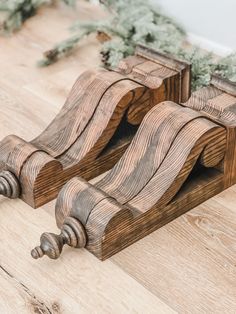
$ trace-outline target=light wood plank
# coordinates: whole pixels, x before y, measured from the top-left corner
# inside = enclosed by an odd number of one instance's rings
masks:
[[[236,313],[236,270],[235,266],[236,254],[236,222],[235,195],[234,188],[226,191],[184,215],[142,240],[113,257],[112,261],[141,283],[153,293],[162,299],[177,311],[181,313]]]
[[[104,18],[104,12],[96,6],[94,7],[85,2],[78,1],[79,4],[76,10],[72,10],[62,5],[59,8],[55,7],[44,8],[34,17],[28,20],[20,31],[9,37],[0,36],[0,56],[1,76],[10,85],[13,90],[19,90],[23,86],[31,83],[37,80],[42,80],[55,73],[65,70],[65,68],[72,68],[80,63],[92,65],[99,60],[99,52],[97,48],[99,45],[93,36],[86,41],[82,42],[79,47],[73,55],[47,68],[39,68],[35,65],[42,57],[43,52],[62,40],[66,39],[70,35],[69,28],[73,22],[79,18],[80,20]],[[96,14],[93,13],[95,8]],[[89,49],[89,55],[87,49]]]
[[[66,249],[63,257],[59,260],[55,262],[48,259],[42,259],[39,263],[31,259],[30,252],[32,244],[37,242],[39,235],[45,228],[49,230],[56,230],[52,216],[53,208],[51,203],[51,214],[42,210],[38,210],[34,211],[21,201],[11,201],[0,199],[1,209],[0,215],[1,227],[1,247],[0,256],[1,266],[11,275],[8,275],[8,282],[13,280],[22,283],[16,287],[21,290],[27,287],[27,293],[35,296],[36,300],[41,300],[42,306],[48,307],[53,313],[142,313],[175,313],[167,305],[147,290],[110,261],[103,263],[98,260],[86,250],[79,251]],[[26,308],[30,307],[31,298],[26,298],[25,303]],[[14,214],[14,220],[10,214]],[[57,312],[52,309],[56,307]]]
[[[12,278],[10,274],[4,269],[0,267],[0,297],[1,295],[0,302],[0,312],[5,314],[12,313],[16,313],[20,311],[21,314],[33,313],[32,308],[37,309],[36,301],[32,296],[28,294],[27,288],[23,286],[20,282],[18,282]],[[25,307],[26,299],[29,306]],[[13,295],[14,297],[14,303],[13,300]]]

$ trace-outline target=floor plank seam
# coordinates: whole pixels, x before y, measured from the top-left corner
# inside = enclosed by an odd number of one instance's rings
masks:
[[[56,312],[50,310],[50,309],[43,301],[39,300],[33,292],[31,292],[29,288],[24,284],[12,275],[6,268],[1,265],[0,264],[0,268],[5,275],[6,275],[16,282],[19,287],[30,297],[30,302],[33,308],[35,313],[46,314],[52,314]]]

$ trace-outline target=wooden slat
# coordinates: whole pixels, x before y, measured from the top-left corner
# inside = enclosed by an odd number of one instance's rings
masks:
[[[55,264],[48,259],[41,260],[39,263],[33,260],[30,255],[30,251],[32,244],[36,241],[39,234],[45,227],[50,230],[55,228],[53,216],[53,204],[47,208],[47,212],[42,209],[34,212],[20,200],[14,202],[1,200],[1,205],[4,205],[0,212],[1,230],[1,237],[0,266],[4,268],[5,278],[10,285],[13,281],[21,282],[10,290],[12,294],[17,287],[18,293],[24,297],[26,313],[35,313],[28,309],[34,301],[39,303],[39,308],[43,312],[43,308],[49,308],[48,312],[45,309],[45,313],[75,313],[140,313],[175,313],[168,306],[147,290],[110,261],[102,263],[84,249],[79,255],[76,251],[68,251],[65,257]],[[5,295],[0,294],[0,302],[8,306],[5,300]],[[14,312],[14,305],[12,305],[8,313],[21,313],[21,310]],[[0,279],[1,286],[5,283]],[[14,220],[10,213],[14,213]],[[21,240],[19,240],[21,233]]]
[[[141,283],[156,295],[162,299],[180,313],[230,313],[234,314],[236,310],[236,271],[235,267],[236,253],[235,243],[236,233],[235,189],[231,188],[179,218],[113,257],[110,259],[116,264]]]

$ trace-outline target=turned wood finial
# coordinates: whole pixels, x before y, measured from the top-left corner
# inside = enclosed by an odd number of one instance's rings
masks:
[[[68,245],[74,248],[81,248],[85,247],[86,243],[86,233],[84,228],[82,224],[76,219],[71,217],[67,217],[62,227],[60,236],[52,233],[43,233],[40,239],[41,245],[37,247],[31,251],[31,256],[35,259],[41,258],[45,255],[52,259],[58,259],[61,254],[64,245]]]
[[[20,195],[20,186],[18,180],[14,174],[9,171],[4,171],[0,172],[0,195],[13,199],[18,198]]]

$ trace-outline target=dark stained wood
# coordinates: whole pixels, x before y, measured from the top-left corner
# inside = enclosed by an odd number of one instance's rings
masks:
[[[74,176],[78,175],[88,180],[112,168],[124,153],[131,141],[139,125],[148,111],[157,104],[167,100],[177,102],[186,101],[190,94],[190,65],[139,45],[135,55],[123,60],[115,71],[110,71],[103,69],[87,71],[80,76],[73,87],[64,106],[60,112],[42,134],[29,143],[14,135],[7,137],[0,142],[0,171],[6,171],[17,180],[17,187],[12,195],[19,196],[32,207],[36,208],[54,199],[63,185]],[[4,196],[9,196],[7,189],[2,187],[6,183],[1,175],[0,191]]]
[[[194,93],[190,99],[185,104],[185,105],[201,112],[208,117],[214,121],[224,126],[226,130],[227,134],[227,145],[226,154],[223,165],[225,177],[224,178],[224,185],[226,189],[236,183],[236,83],[221,78],[217,76],[213,75],[210,86],[203,89]]]
[[[41,240],[41,246],[37,247],[32,251],[32,255],[35,260],[41,257],[46,254],[52,259],[56,259],[60,256],[62,249],[65,244],[69,245],[75,248],[81,248],[85,247],[86,243],[86,234],[83,225],[76,219],[71,217],[67,217],[65,221],[60,235],[56,235],[51,233],[46,233],[42,235]]]
[[[211,85],[198,91],[186,102],[180,105],[170,101],[166,101],[152,108],[145,117],[127,150],[113,168],[99,181],[93,185],[79,177],[75,177],[64,186],[58,197],[56,205],[56,221],[58,226],[62,231],[69,216],[83,224],[87,238],[86,248],[100,259],[103,260],[109,257],[213,196],[235,183],[236,177],[235,161],[236,141],[235,143],[236,117],[234,110],[234,105],[236,101],[234,85],[217,78],[217,85],[214,77]],[[45,248],[40,257],[45,254],[49,256],[53,253],[46,251],[43,240],[40,246]],[[55,257],[60,256],[55,246]],[[53,242],[50,242],[50,251],[53,247]],[[31,254],[35,258],[35,249]],[[59,247],[61,252],[63,244]]]

